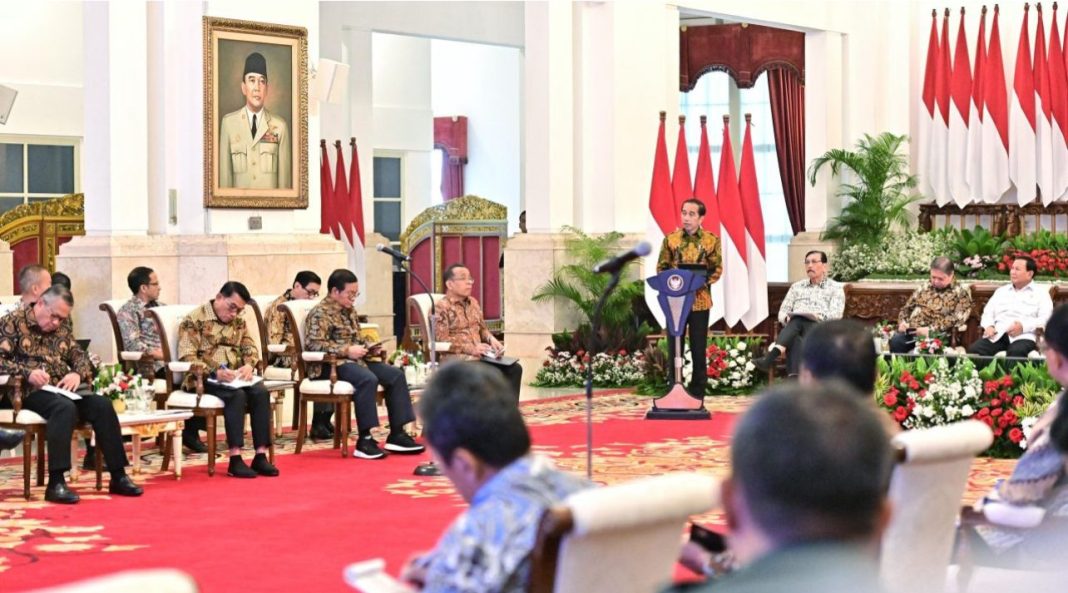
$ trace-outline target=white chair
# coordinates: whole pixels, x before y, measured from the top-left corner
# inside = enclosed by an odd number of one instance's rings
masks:
[[[951,556],[957,517],[973,457],[991,445],[993,436],[989,427],[982,422],[968,420],[950,425],[904,432],[891,439],[901,456],[891,479],[889,496],[892,506],[892,519],[882,539],[880,575],[888,593],[931,593],[944,591]]]
[[[194,579],[185,572],[175,569],[139,569],[125,571],[59,586],[35,590],[28,593],[142,593],[146,592],[159,593],[196,593],[200,590]]]
[[[11,400],[12,408],[0,409],[0,428],[6,429],[21,430],[25,432],[22,445],[24,498],[30,501],[30,477],[32,472],[33,442],[37,442],[36,486],[44,486],[45,460],[45,439],[46,420],[35,412],[22,408],[21,397],[21,378],[11,382],[11,375],[0,375],[0,388],[8,393],[0,395],[0,400],[7,396]]]
[[[307,402],[322,402],[334,404],[335,414],[334,448],[340,447],[342,457],[348,457],[348,435],[351,428],[351,402],[355,387],[350,383],[338,380],[336,374],[337,360],[322,352],[305,351],[306,338],[305,329],[305,321],[309,313],[319,302],[312,300],[292,300],[278,306],[289,317],[291,325],[294,329],[295,351],[301,354],[297,357],[298,384],[295,390],[294,406],[299,406],[299,414],[296,453],[301,454],[307,431]],[[307,373],[307,362],[320,362],[330,366],[331,371],[329,379],[310,378]]]
[[[123,350],[124,342],[118,322],[117,317],[118,312],[128,299],[112,299],[99,304],[99,309],[107,314],[111,325],[118,359],[127,370],[138,371],[138,364],[145,355],[145,353],[134,351],[127,351]],[[149,377],[144,378],[152,380],[158,406],[162,408],[168,394],[166,380],[162,377],[156,377],[154,373]]]
[[[431,347],[437,353],[448,352],[451,346],[449,342],[435,340],[431,345],[429,326],[429,321],[431,318],[431,305],[441,300],[446,295],[438,293],[422,293],[415,295],[409,296],[407,300],[409,309],[413,308],[417,311],[416,320],[420,327],[422,336],[426,339],[423,349],[425,355],[428,361]]]
[[[682,533],[689,517],[719,505],[719,482],[711,476],[689,473],[669,473],[612,486],[590,489],[573,494],[561,505],[547,511],[541,523],[538,542],[533,553],[530,591],[537,593],[586,593],[592,591],[611,591],[615,593],[647,593],[669,583],[683,542]]]
[[[165,378],[167,390],[166,408],[190,409],[195,416],[204,417],[206,422],[208,474],[213,477],[215,470],[215,457],[217,446],[217,418],[223,413],[224,403],[219,397],[203,393],[203,384],[199,383],[195,392],[188,392],[181,389],[184,374],[188,372],[200,372],[189,362],[179,362],[178,357],[179,329],[181,322],[198,306],[192,305],[168,305],[149,309],[148,314],[155,320],[160,337],[163,354],[163,361],[166,365]]]

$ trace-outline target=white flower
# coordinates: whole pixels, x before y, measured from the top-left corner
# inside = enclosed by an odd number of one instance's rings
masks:
[[[962,407],[961,412],[964,417],[972,417],[975,413],[975,411],[970,404],[966,404]]]

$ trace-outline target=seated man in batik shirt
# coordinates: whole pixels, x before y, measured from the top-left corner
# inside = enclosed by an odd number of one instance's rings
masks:
[[[911,295],[899,314],[897,333],[893,335],[890,341],[890,351],[896,353],[903,353],[911,351],[915,345],[917,337],[926,338],[933,332],[942,332],[947,333],[966,323],[971,313],[972,301],[970,289],[955,282],[955,271],[953,262],[945,256],[939,256],[932,261],[930,268],[930,282],[920,287]]]

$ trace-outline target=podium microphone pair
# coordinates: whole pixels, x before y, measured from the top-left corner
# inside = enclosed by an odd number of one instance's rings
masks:
[[[402,262],[406,262],[411,261],[411,257],[403,253],[384,244],[380,243],[376,245],[376,250],[380,252],[385,253]]]

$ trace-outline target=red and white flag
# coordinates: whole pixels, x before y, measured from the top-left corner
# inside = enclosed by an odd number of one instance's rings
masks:
[[[705,204],[706,213],[702,223],[703,230],[719,237],[722,245],[722,229],[710,155],[710,147],[707,134],[706,121],[706,116],[702,115],[700,119],[701,127],[701,138],[693,190],[694,196]],[[712,301],[709,318],[710,325],[722,318],[724,313],[724,281],[722,277],[710,286],[710,293]]]
[[[346,212],[343,218],[348,236],[349,268],[358,278],[366,279],[365,272],[366,268],[365,259],[366,238],[363,214],[363,208],[361,178],[358,152],[354,136],[350,141],[351,153],[349,184],[349,198],[346,204]],[[358,302],[363,302],[358,296]]]
[[[748,331],[768,317],[768,291],[764,227],[751,133],[751,114],[745,114],[746,128],[743,143],[739,177],[739,192],[742,203],[746,230],[746,260],[748,276],[748,287],[750,299],[749,309],[740,318]]]
[[[986,7],[983,6],[976,45],[974,68],[971,82],[972,86],[969,107],[970,115],[967,136],[967,146],[965,162],[965,176],[973,201],[980,201],[982,194],[982,169],[981,164],[982,150],[983,91],[985,81],[983,69],[986,61]]]
[[[723,141],[718,179],[718,200],[723,229],[722,238],[723,273],[725,280],[725,303],[724,318],[728,327],[733,327],[750,308],[749,280],[746,259],[746,244],[745,221],[739,190],[734,158],[729,132],[729,116],[724,116]]]
[[[1036,7],[1038,13],[1033,63],[1036,101],[1036,180],[1043,203],[1048,204],[1053,198],[1063,193],[1063,189],[1054,185],[1052,101],[1049,72],[1047,65],[1047,51],[1045,40],[1044,18],[1040,2]]]
[[[984,73],[982,116],[982,200],[987,203],[997,203],[1010,187],[1009,164],[1009,122],[1006,85],[1004,75],[1004,64],[1002,56],[999,29],[999,8],[995,6],[992,26],[986,59],[983,69]]]
[[[647,239],[654,248],[650,254],[644,258],[643,264],[646,275],[651,276],[656,273],[656,266],[659,255],[659,249],[665,236],[678,227],[680,210],[675,209],[665,137],[665,126],[666,112],[660,112],[660,121],[655,150],[649,202],[650,214],[647,225]],[[664,315],[657,299],[657,292],[646,284],[645,289],[645,298],[647,305],[662,327],[666,327]]]
[[[920,124],[919,130],[920,162],[920,176],[923,187],[923,193],[934,196],[935,191],[932,165],[933,161],[932,157],[933,141],[936,112],[935,97],[935,80],[937,73],[937,64],[939,52],[939,46],[936,11],[932,9],[932,20],[928,46],[923,89],[921,97]]]
[[[1009,109],[1009,175],[1016,187],[1018,204],[1024,205],[1032,201],[1036,195],[1036,120],[1035,87],[1032,68],[1028,21],[1028,5],[1025,4],[1023,21],[1021,27],[1014,74],[1014,86]]]
[[[947,8],[943,21],[941,37],[935,66],[934,89],[934,101],[935,107],[928,154],[930,182],[937,205],[946,205],[951,199],[947,157],[948,135],[948,124],[950,117],[950,81],[952,72],[950,58],[950,42],[948,34],[948,26],[949,12]]]
[[[951,100],[948,124],[947,147],[947,179],[951,198],[957,205],[963,207],[971,201],[972,197],[967,181],[966,170],[968,141],[969,119],[971,113],[972,89],[971,69],[967,46],[964,22],[964,10],[962,7],[950,80],[950,96]]]
[[[320,234],[334,234],[337,239],[333,222],[333,184],[330,171],[330,165],[328,156],[328,152],[325,139],[320,141],[321,153],[321,181],[320,185],[321,197],[321,219]]]
[[[1066,70],[1062,52],[1062,39],[1058,29],[1057,6],[1054,3],[1049,52],[1047,63],[1050,81],[1050,93],[1052,113],[1052,126],[1053,192],[1047,197],[1043,196],[1045,204],[1062,199],[1068,191],[1068,70]],[[1068,25],[1064,31],[1068,36]]]
[[[345,210],[345,205],[349,198],[349,193],[341,142],[335,140],[336,156],[336,170],[334,184],[334,190],[332,199],[331,226],[335,238],[344,242],[346,239],[344,231],[344,226],[341,221],[341,215]]]
[[[685,116],[679,116],[679,128],[672,177],[672,188],[676,213],[681,217],[682,203],[693,196],[693,188],[691,184],[691,172],[688,160],[688,147],[685,137]]]

